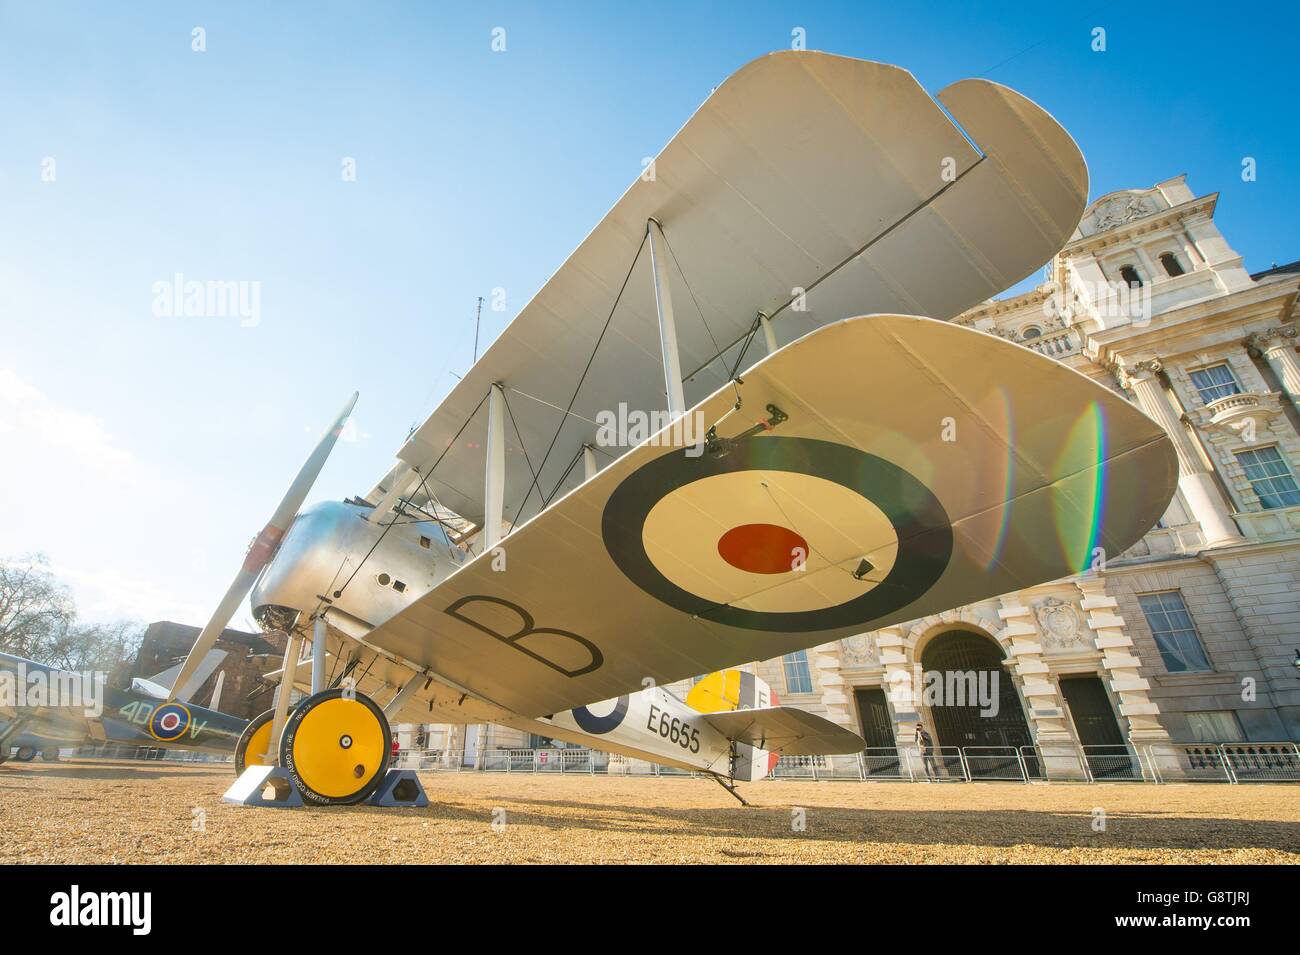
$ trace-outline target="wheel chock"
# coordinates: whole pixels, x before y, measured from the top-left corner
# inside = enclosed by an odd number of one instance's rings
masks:
[[[384,807],[428,807],[429,801],[426,792],[415,771],[407,769],[390,769],[376,790],[366,802],[370,805]]]
[[[286,770],[277,766],[248,766],[221,798],[223,802],[246,806],[280,808],[296,808],[305,805],[301,794],[290,778]]]

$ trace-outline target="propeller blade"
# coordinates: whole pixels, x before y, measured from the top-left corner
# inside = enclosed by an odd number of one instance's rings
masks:
[[[280,542],[305,500],[337,441],[358,398],[358,393],[354,392],[328,431],[322,437],[300,470],[268,522],[251,544],[241,568],[208,622],[197,637],[176,678],[169,700],[176,698],[176,688],[183,688],[226,627],[253,586],[260,572],[275,554]]]

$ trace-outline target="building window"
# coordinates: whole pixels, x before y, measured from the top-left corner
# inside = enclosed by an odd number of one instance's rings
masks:
[[[1168,276],[1175,277],[1185,274],[1185,271],[1174,254],[1170,252],[1165,252],[1158,257]]]
[[[1258,497],[1263,508],[1270,509],[1300,505],[1300,489],[1276,445],[1237,453],[1237,458]]]
[[[1211,668],[1186,605],[1180,592],[1175,590],[1139,595],[1138,599],[1154,638],[1167,671],[1171,673],[1207,671]]]
[[[1130,288],[1138,288],[1142,287],[1143,283],[1135,267],[1131,265],[1125,265],[1120,267],[1120,275],[1124,284]]]
[[[1235,714],[1231,711],[1205,711],[1203,712],[1188,712],[1187,717],[1190,734],[1194,741],[1207,742],[1237,742],[1245,739]]]
[[[1227,364],[1222,363],[1190,372],[1191,380],[1203,403],[1207,404],[1220,398],[1241,393],[1241,389]]]
[[[801,650],[783,656],[783,661],[786,689],[787,693],[796,694],[807,694],[813,692],[811,676],[806,651]]]
[[[1042,334],[1041,329],[1036,326],[1030,326],[1021,333],[1021,339],[1027,340],[1039,338]]]

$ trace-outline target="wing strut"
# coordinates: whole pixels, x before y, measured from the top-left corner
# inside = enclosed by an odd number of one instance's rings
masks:
[[[655,299],[658,318],[669,416],[671,421],[678,418],[686,411],[671,293],[671,284],[665,254],[665,240],[661,225],[654,217],[647,221],[647,233],[649,241],[654,281]]]

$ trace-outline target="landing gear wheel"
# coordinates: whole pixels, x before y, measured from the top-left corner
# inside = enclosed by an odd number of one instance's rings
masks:
[[[48,746],[41,750],[41,756],[44,761],[49,762],[58,762],[60,759],[60,751],[59,747],[53,746]]]
[[[270,709],[257,716],[247,724],[236,745],[234,756],[235,775],[240,776],[248,766],[260,766],[269,764],[266,755],[271,749],[271,734],[274,715],[274,709]]]
[[[387,771],[391,753],[391,738],[389,724],[381,708],[363,694],[337,688],[323,691],[303,700],[289,716],[279,743],[279,761],[306,800],[319,805],[342,805],[360,802],[372,794]]]
[[[33,747],[24,745],[25,746],[19,746],[14,758],[21,762],[29,762],[33,760],[37,754],[37,750]]]

